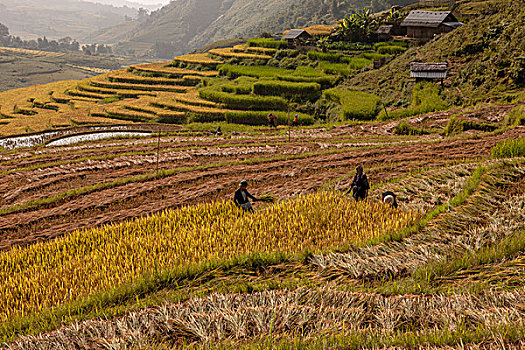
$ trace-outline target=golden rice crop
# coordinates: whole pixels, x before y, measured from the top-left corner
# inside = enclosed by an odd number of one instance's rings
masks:
[[[151,103],[152,106],[159,108],[166,108],[177,111],[195,113],[201,113],[208,114],[219,115],[223,114],[229,110],[218,108],[208,107],[175,102],[167,101],[156,101]]]
[[[180,92],[184,92],[191,88],[185,86],[165,85],[141,83],[111,82],[102,78],[95,78],[90,81],[91,86],[98,88],[113,90],[119,90],[142,91],[148,92],[153,91]]]
[[[222,57],[229,58],[251,59],[257,59],[268,60],[272,58],[272,56],[255,54],[245,53],[236,52],[234,51],[230,48],[223,48],[219,49],[215,49],[209,50],[210,54]]]
[[[217,65],[221,63],[223,63],[210,58],[205,54],[189,54],[187,55],[179,56],[174,58],[175,61],[187,63],[192,64],[213,65]]]
[[[397,211],[380,203],[357,203],[333,193],[321,192],[284,202],[273,204],[252,214],[244,214],[231,202],[210,203],[187,207],[117,225],[83,231],[76,231],[61,239],[24,248],[16,248],[0,255],[0,319],[4,320],[16,314],[23,315],[84,297],[134,280],[144,275],[169,269],[182,269],[207,262],[215,262],[241,255],[259,252],[272,253],[276,252],[295,253],[305,250],[326,250],[364,241],[407,227],[420,217],[417,211]]]
[[[219,73],[216,71],[198,71],[180,68],[172,67],[167,66],[168,63],[151,63],[153,64],[148,64],[133,66],[130,67],[131,70],[141,73],[157,74],[162,75],[171,75],[181,77],[188,75],[192,75],[208,77],[214,77]]]

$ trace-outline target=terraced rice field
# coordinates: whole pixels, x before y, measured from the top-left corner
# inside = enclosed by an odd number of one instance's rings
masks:
[[[525,158],[495,159],[493,149],[504,141],[523,140],[525,127],[507,121],[524,104],[490,105],[419,115],[402,119],[407,131],[433,131],[401,136],[401,121],[267,128],[265,102],[288,108],[285,92],[300,91],[320,94],[339,80],[310,66],[294,70],[259,65],[273,49],[242,46],[180,57],[171,62],[140,65],[80,82],[63,82],[0,94],[1,132],[7,135],[48,130],[25,138],[0,139],[0,246],[0,337],[10,349],[128,348],[149,349],[194,348],[245,349],[305,348],[392,349],[521,348],[525,336],[523,271],[525,244]],[[89,141],[65,146],[45,145],[56,138],[114,130],[152,133],[148,136]],[[372,186],[367,203],[356,203],[346,194],[358,164],[363,165]],[[254,214],[243,213],[230,202],[240,181],[247,179],[251,194],[274,201],[254,202]],[[396,211],[378,202],[386,189],[396,192],[400,206]],[[452,117],[487,128],[465,128],[446,137]],[[227,59],[255,61],[257,65],[217,67]],[[243,125],[227,123],[225,116],[236,113],[248,119]],[[272,84],[281,81],[282,95],[271,95]],[[258,96],[252,88],[263,79],[267,84]],[[213,133],[220,125],[222,135]]]

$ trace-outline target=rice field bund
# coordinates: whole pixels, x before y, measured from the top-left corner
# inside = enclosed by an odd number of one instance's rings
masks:
[[[407,50],[408,42],[396,40],[387,45],[358,45],[336,52],[299,52],[274,39],[253,39],[242,45],[177,57],[169,62],[135,65],[82,81],[64,81],[0,93],[0,248],[0,340],[6,349],[522,349],[525,337],[525,103],[515,97],[453,107],[440,86],[429,82],[413,82],[412,94],[403,105],[385,107],[383,98],[369,91],[349,88],[350,81],[360,73],[375,72],[374,60],[394,60]],[[348,194],[357,165],[362,165],[371,185],[366,202],[357,202]],[[244,179],[255,198],[252,212],[243,211],[231,201]],[[399,208],[382,203],[383,192],[394,191]],[[275,115],[276,127],[269,125],[268,114]]]

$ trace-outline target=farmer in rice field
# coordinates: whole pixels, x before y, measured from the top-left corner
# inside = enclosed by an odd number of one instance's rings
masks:
[[[366,175],[364,172],[363,168],[360,164],[356,169],[356,173],[350,188],[347,193],[353,192],[352,194],[353,198],[357,201],[364,200],[368,197],[368,191],[370,188],[368,180]]]
[[[394,208],[398,208],[397,197],[392,191],[387,191],[382,193],[382,201],[383,203],[391,206]]]
[[[295,114],[292,124],[292,126],[297,126],[299,125],[298,120],[298,114]]]
[[[248,183],[246,180],[244,180],[240,182],[239,189],[235,192],[234,197],[234,203],[239,207],[243,209],[244,211],[253,212],[253,208],[251,202],[248,200],[251,199],[254,201],[258,201],[258,199],[256,198],[247,191]]]
[[[275,114],[271,113],[269,113],[267,117],[269,122],[269,126],[272,127],[276,128],[277,126],[277,116]]]

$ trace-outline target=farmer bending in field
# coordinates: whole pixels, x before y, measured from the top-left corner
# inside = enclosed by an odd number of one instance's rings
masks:
[[[267,116],[269,122],[269,126],[275,128],[277,127],[277,116],[275,114],[271,113]]]
[[[366,175],[363,171],[363,168],[360,164],[356,169],[356,173],[350,188],[347,193],[348,194],[353,191],[352,197],[357,201],[364,200],[368,197],[368,191],[370,188],[368,180]]]
[[[398,208],[398,205],[396,195],[391,191],[387,191],[383,193],[382,194],[382,201],[384,204],[392,206],[394,208]]]
[[[248,183],[246,180],[244,180],[240,182],[240,186],[237,190],[234,195],[234,203],[245,211],[252,212],[254,211],[251,202],[248,200],[251,199],[254,201],[258,201],[258,199],[253,196],[247,191]]]

